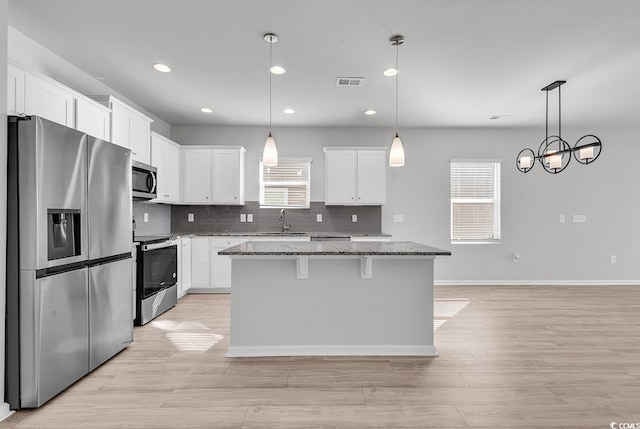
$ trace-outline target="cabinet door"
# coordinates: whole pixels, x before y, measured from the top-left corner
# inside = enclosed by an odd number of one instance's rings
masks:
[[[129,120],[129,139],[132,156],[132,160],[133,160],[148,164],[150,163],[150,123],[145,119],[139,116],[135,112],[131,112]]]
[[[129,130],[130,126],[130,116],[127,108],[116,103],[112,103],[111,106],[112,110],[111,123],[111,142],[118,145],[126,148],[130,148],[129,136],[130,134]]]
[[[168,201],[170,196],[166,187],[167,179],[167,175],[165,167],[166,163],[166,146],[163,140],[161,140],[157,135],[152,135],[151,142],[151,165],[157,168],[157,199],[154,201]]]
[[[76,129],[85,133],[103,140],[110,141],[110,112],[107,108],[96,103],[93,103],[83,99],[77,98],[76,101]]]
[[[208,237],[194,237],[191,241],[192,248],[191,251],[191,286],[194,288],[210,288],[211,284],[210,273],[211,273],[210,240]]]
[[[211,149],[190,149],[184,151],[184,203],[211,203],[211,186],[212,182],[211,169]]]
[[[179,274],[180,282],[179,289],[178,293],[180,296],[186,294],[191,287],[192,283],[192,238],[181,238],[181,263],[179,267]]]
[[[25,76],[25,114],[30,115],[37,115],[57,123],[74,128],[74,98],[73,94],[65,89],[46,80],[29,74]]]
[[[7,98],[7,115],[18,115],[24,113],[25,93],[25,72],[9,63],[8,65]]]
[[[212,284],[214,288],[223,290],[231,288],[232,274],[232,264],[230,256],[220,255],[217,252],[230,247],[236,246],[248,240],[244,238],[240,239],[235,239],[211,238],[212,275]]]
[[[164,158],[165,166],[165,187],[166,193],[163,195],[168,195],[168,202],[177,203],[179,202],[180,179],[180,151],[178,147],[167,143],[165,146]]]
[[[213,150],[213,172],[212,170],[213,177],[212,190],[213,188],[212,203],[217,204],[227,204],[231,205],[244,204],[240,200],[240,151],[236,150]]]
[[[357,204],[368,205],[383,205],[386,201],[386,151],[378,150],[359,150],[357,157],[357,165],[358,199]]]
[[[327,151],[325,158],[325,205],[351,205],[356,204],[356,151],[348,151],[338,150],[336,151]]]

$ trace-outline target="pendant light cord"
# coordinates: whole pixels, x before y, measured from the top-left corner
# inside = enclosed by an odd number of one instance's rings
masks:
[[[398,66],[399,48],[399,44],[397,44],[396,47],[396,61],[395,68],[396,66],[395,87],[395,127],[396,135],[398,132],[398,78],[399,70]]]
[[[272,54],[273,40],[269,41],[269,43],[270,48],[269,55],[269,110],[269,131],[271,134],[272,118],[272,74],[271,70],[272,64]]]

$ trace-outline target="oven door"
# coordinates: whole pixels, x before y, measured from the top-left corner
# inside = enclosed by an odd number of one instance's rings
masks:
[[[142,261],[137,262],[142,264],[142,277],[141,298],[145,299],[164,289],[171,287],[177,283],[177,244],[168,245],[165,243],[154,245],[144,245],[141,253]]]

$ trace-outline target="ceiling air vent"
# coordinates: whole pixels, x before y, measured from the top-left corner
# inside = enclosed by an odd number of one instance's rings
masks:
[[[359,87],[363,85],[363,82],[364,78],[360,77],[339,77],[337,78],[336,79],[336,86],[341,87]]]

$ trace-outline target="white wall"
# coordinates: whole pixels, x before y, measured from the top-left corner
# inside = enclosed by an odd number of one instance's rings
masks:
[[[151,129],[169,138],[171,130],[170,124],[141,107],[134,102],[103,83],[95,77],[85,72],[14,28],[8,26],[8,57],[23,65],[35,70],[85,95],[113,95],[155,120],[151,125]]]
[[[626,128],[572,130],[565,128],[563,135],[572,145],[582,134],[593,133],[603,139],[603,153],[596,163],[587,167],[574,162],[560,175],[547,174],[539,165],[527,174],[518,173],[514,158],[523,147],[532,147],[535,151],[544,137],[544,127],[533,129],[484,128],[480,129],[413,129],[401,130],[407,161],[405,168],[388,168],[387,204],[383,207],[383,231],[393,235],[394,240],[411,240],[451,250],[454,256],[437,260],[435,274],[437,283],[470,284],[640,284],[640,243],[640,199],[635,193],[635,183],[640,183],[635,165],[640,156],[639,125],[633,124]],[[450,245],[449,159],[460,157],[502,158],[502,243],[493,245]],[[324,146],[389,146],[394,133],[388,129],[362,128],[273,128],[280,156],[312,156],[312,201],[324,201]],[[247,148],[246,200],[258,200],[258,163],[267,134],[266,127],[172,126],[172,139],[183,145],[241,145]],[[570,217],[575,214],[587,215],[587,223],[573,224]],[[392,214],[404,214],[404,223],[392,223]],[[519,263],[512,263],[512,256],[517,252],[522,256]],[[610,264],[610,255],[617,255],[617,264]],[[566,215],[566,223],[559,223],[560,214]]]
[[[6,225],[7,203],[7,126],[6,118],[7,114],[7,85],[0,85],[0,118],[4,118],[0,121],[0,244],[0,314],[3,315],[0,319],[0,421],[10,414],[8,403],[4,403],[5,345],[5,335],[6,279]],[[0,68],[0,82],[7,82],[7,69],[6,64],[7,52],[7,24],[8,0],[0,0],[0,59],[6,66]]]

